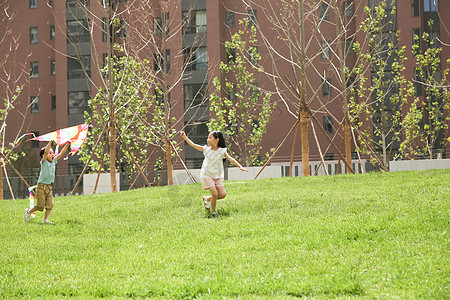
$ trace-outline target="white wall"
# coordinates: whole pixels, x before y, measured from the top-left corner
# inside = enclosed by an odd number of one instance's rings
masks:
[[[111,187],[111,177],[109,173],[101,173],[96,191],[96,194],[104,193],[108,193],[112,192]],[[84,174],[83,177],[83,194],[86,195],[92,194],[94,189],[98,174],[96,173],[94,174]],[[119,191],[120,183],[120,174],[116,173],[116,184]]]
[[[417,170],[440,169],[446,169],[450,168],[450,159],[429,159],[425,160],[414,160],[392,161],[389,162],[389,171],[410,171]]]

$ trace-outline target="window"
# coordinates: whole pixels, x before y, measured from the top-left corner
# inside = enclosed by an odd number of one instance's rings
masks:
[[[345,45],[345,53],[346,55],[353,54],[354,54],[353,46],[353,42],[354,44],[353,38],[348,38],[347,40],[346,38]]]
[[[184,62],[186,66],[186,71],[207,70],[208,68],[208,60],[206,47],[199,47],[197,48],[187,48],[183,50],[184,58]]]
[[[412,17],[419,17],[420,15],[420,4],[419,0],[412,0]]]
[[[32,9],[37,9],[37,0],[29,0],[29,8]]]
[[[169,20],[169,14],[168,12],[162,14],[162,17],[156,17],[154,20],[154,34],[158,35],[162,35],[162,34],[164,31],[166,35],[168,35],[170,31]],[[165,32],[164,30],[165,28]]]
[[[333,120],[331,116],[323,116],[323,127],[326,133],[329,134],[333,134]]]
[[[327,78],[326,82],[322,85],[322,96],[326,97],[330,97],[332,95],[331,82],[331,78]]]
[[[236,95],[237,89],[235,84],[230,84],[232,85],[227,85],[227,98],[230,100],[234,100],[236,99]]]
[[[91,75],[91,56],[89,55],[84,55],[86,56],[81,56],[76,58],[72,58],[68,57],[67,60],[67,79],[81,79],[92,76]]]
[[[227,58],[227,63],[234,62],[235,62],[236,58],[236,49],[234,48],[226,48]]]
[[[33,61],[35,62],[30,62],[31,71],[30,72],[30,78],[34,79],[39,78],[39,62]]]
[[[114,31],[116,39],[117,38],[123,38],[127,36],[127,31],[128,25],[127,21],[123,20],[120,20],[120,24],[116,27],[115,27]]]
[[[66,6],[67,8],[76,7],[80,7],[89,6],[89,0],[66,0]]]
[[[414,82],[415,96],[423,96],[423,88],[421,83],[422,79],[419,75],[419,71],[416,69],[414,72]]]
[[[37,96],[31,96],[30,100],[31,112],[33,114],[39,113],[39,97]]]
[[[420,28],[413,28],[412,31],[412,39],[413,51],[415,54],[420,53],[421,49],[421,32]]]
[[[206,89],[207,88],[206,84],[186,84],[183,86],[184,94],[185,109],[195,105],[207,106],[208,104],[206,97],[207,94]]]
[[[49,0],[48,2],[50,6],[54,6],[54,0]]]
[[[107,64],[108,55],[107,53],[103,53],[102,56],[102,68],[105,68]]]
[[[50,25],[50,40],[55,40],[55,25]]]
[[[39,141],[35,140],[30,141],[31,145],[30,143],[31,148],[35,149],[39,148]],[[35,137],[38,137],[40,135],[39,132],[40,131],[35,131],[33,132],[32,132]]]
[[[56,97],[55,95],[51,95],[51,110],[56,110]]]
[[[162,27],[163,29],[162,19],[161,17],[158,17],[154,18],[154,34],[158,35],[162,35],[163,30]]]
[[[68,113],[69,115],[82,114],[85,112],[83,111],[89,111],[88,103],[89,97],[89,93],[86,91],[81,91],[79,92],[69,92],[68,95]]]
[[[170,49],[165,49],[165,54],[163,58],[162,54],[154,54],[154,71],[156,72],[160,71],[164,69],[166,73],[169,73],[170,71]]]
[[[431,12],[438,11],[438,0],[424,0],[424,12]]]
[[[433,32],[428,32],[428,37],[426,41],[426,45],[427,49],[429,48],[433,48],[435,49],[440,48],[441,44],[440,43],[440,32],[436,31],[431,31]]]
[[[235,25],[235,16],[234,12],[226,12],[226,26],[230,27],[234,27]]]
[[[30,27],[30,44],[37,44],[38,42],[38,27]]]
[[[155,90],[155,98],[158,104],[160,105],[164,104],[165,101],[164,96],[164,92],[158,88],[156,89]],[[167,94],[167,101],[170,108],[171,94],[170,92],[169,92]],[[169,89],[171,87],[167,87],[166,90],[169,91]]]
[[[207,25],[207,19],[206,10],[199,10],[195,11],[184,11],[183,14],[183,19],[184,21],[183,26],[183,30],[184,34],[206,33]]]
[[[329,59],[330,57],[330,45],[329,41],[322,41],[321,44],[321,59]]]
[[[329,9],[329,5],[326,3],[322,3],[320,11],[320,19],[325,21],[329,21],[330,19]]]
[[[67,21],[67,42],[68,44],[72,43],[89,42],[90,40],[90,34],[88,25],[88,21],[83,19],[79,19],[81,20],[73,20]]]
[[[254,26],[256,27],[257,23],[257,10],[255,9],[251,10],[249,10],[247,11],[248,15],[248,26],[250,29],[253,25]]]
[[[347,17],[352,17],[354,14],[354,10],[353,1],[345,1],[343,2],[344,16]]]
[[[185,123],[185,131],[187,136],[195,143],[201,145],[205,144],[205,140],[206,140],[209,133],[208,127],[205,123],[195,122],[193,124]],[[200,168],[203,160],[203,157],[201,157],[199,163],[198,168]],[[187,142],[185,142],[185,145],[187,145]]]
[[[55,75],[56,73],[56,67],[55,60],[51,60],[51,75]]]
[[[107,19],[108,18],[104,17],[102,19],[102,42],[107,42],[108,38],[108,28]]]

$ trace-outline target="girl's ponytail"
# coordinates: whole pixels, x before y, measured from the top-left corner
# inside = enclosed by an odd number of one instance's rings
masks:
[[[223,132],[218,131],[214,131],[210,133],[215,137],[213,138],[219,139],[218,143],[218,147],[221,148],[226,148],[226,145],[224,137],[222,133]]]

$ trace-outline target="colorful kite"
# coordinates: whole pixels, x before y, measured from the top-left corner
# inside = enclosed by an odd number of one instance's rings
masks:
[[[34,197],[32,191],[35,187],[36,189],[36,185],[28,188],[29,191],[30,209],[34,207]],[[36,216],[35,212],[32,212],[31,215],[34,219]]]
[[[88,123],[78,125],[62,129],[52,132],[30,139],[30,140],[45,141],[55,141],[58,146],[64,145],[68,142],[71,143],[71,150],[70,154],[73,156],[80,148],[83,144],[87,136],[89,125]],[[16,142],[17,145],[23,137],[27,135],[33,135],[33,133],[28,133],[21,136]]]

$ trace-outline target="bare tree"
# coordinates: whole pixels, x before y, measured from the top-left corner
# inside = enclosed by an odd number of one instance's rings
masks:
[[[26,117],[29,112],[29,104],[19,103],[19,96],[29,82],[30,74],[28,56],[24,61],[24,57],[17,57],[16,54],[20,46],[20,36],[15,35],[12,25],[17,13],[12,7],[12,1],[2,1],[0,4],[0,51],[3,55],[0,59],[0,70],[2,74],[0,77],[0,98],[2,101],[0,104],[0,200],[3,200],[3,172],[6,172],[6,163],[11,163],[16,160],[20,154],[12,150],[18,146],[14,143],[7,143],[8,136],[17,140],[24,129],[28,129],[28,125]],[[14,128],[6,126],[11,118],[21,120],[18,127]],[[6,173],[7,180],[9,179]]]

